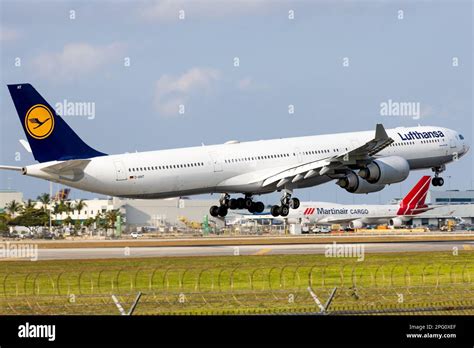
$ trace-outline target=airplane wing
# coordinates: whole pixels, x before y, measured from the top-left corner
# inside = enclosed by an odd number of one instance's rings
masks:
[[[320,160],[307,162],[289,166],[284,166],[277,168],[271,168],[250,172],[227,179],[217,185],[220,186],[233,186],[246,185],[254,183],[261,183],[261,187],[267,187],[276,183],[277,189],[288,183],[294,183],[311,178],[316,175],[332,174],[337,170],[343,172],[350,170],[351,166],[362,165],[371,161],[373,156],[391,144],[394,140],[388,136],[382,124],[377,124],[374,138],[363,145],[335,156],[330,156]]]
[[[307,179],[318,174],[323,175],[332,173],[336,170],[347,169],[351,166],[358,165],[369,162],[373,156],[395,141],[388,136],[382,124],[377,124],[374,138],[361,146],[347,151],[341,154],[321,160],[309,162],[297,165],[269,176],[263,182],[263,187],[273,184],[277,182],[277,188],[282,186],[290,182],[295,183],[302,180]]]

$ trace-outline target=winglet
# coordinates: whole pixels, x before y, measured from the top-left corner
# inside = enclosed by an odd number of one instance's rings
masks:
[[[387,133],[386,132],[384,127],[383,124],[378,124],[376,125],[375,138],[377,140],[384,140],[389,138]]]

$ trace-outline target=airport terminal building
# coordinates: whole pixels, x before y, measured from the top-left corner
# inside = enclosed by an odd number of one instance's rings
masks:
[[[474,190],[469,190],[465,191],[455,190],[438,191],[430,190],[427,196],[427,204],[439,206],[413,219],[413,225],[440,225],[444,224],[445,220],[451,217],[461,218],[466,224],[474,224]]]
[[[209,207],[217,203],[217,199],[198,199],[180,198],[147,200],[139,199],[129,199],[109,198],[107,199],[93,199],[84,201],[85,207],[80,211],[73,211],[69,216],[74,220],[85,220],[96,217],[100,213],[116,210],[120,211],[125,220],[126,229],[130,231],[146,227],[153,227],[159,229],[167,229],[185,226],[190,223],[199,224],[207,217],[221,227],[225,224],[222,219],[214,219],[209,216]],[[426,202],[437,207],[412,219],[412,225],[419,226],[423,225],[442,226],[447,219],[454,217],[461,219],[467,224],[474,224],[474,190],[462,191],[457,190],[437,191],[431,190],[428,194]],[[14,200],[21,202],[24,196],[21,192],[9,190],[0,190],[0,212],[4,209],[5,205]],[[68,214],[64,213],[53,217],[57,220],[66,219]]]

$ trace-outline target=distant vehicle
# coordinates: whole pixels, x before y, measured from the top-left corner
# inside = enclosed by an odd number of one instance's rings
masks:
[[[19,233],[19,238],[23,239],[32,238],[34,237],[34,234],[32,232],[28,231],[23,231]]]
[[[327,226],[317,226],[312,229],[312,232],[317,233],[330,233],[331,231],[331,229]]]
[[[131,237],[135,239],[139,238],[143,236],[141,233],[137,232],[132,232],[130,235]]]
[[[46,239],[50,239],[52,240],[56,239],[56,235],[54,233],[46,232],[42,234],[42,238]]]

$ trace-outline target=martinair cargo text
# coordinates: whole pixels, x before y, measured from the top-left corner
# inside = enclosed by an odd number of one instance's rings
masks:
[[[275,216],[288,216],[290,208],[298,209],[300,201],[291,195],[297,189],[318,185],[334,180],[341,187],[351,193],[367,193],[380,191],[387,185],[405,180],[411,170],[432,168],[435,174],[432,185],[443,185],[443,179],[438,175],[445,170],[445,165],[461,157],[468,151],[469,147],[464,137],[455,130],[434,126],[389,129],[385,130],[382,124],[377,124],[375,131],[367,131],[245,142],[233,141],[225,144],[112,155],[108,155],[92,148],[82,141],[78,136],[30,84],[7,85],[34,156],[39,163],[22,167],[0,166],[0,169],[18,170],[25,175],[60,183],[79,189],[117,197],[142,198],[163,198],[206,193],[221,193],[219,206],[212,206],[209,213],[213,216],[226,216],[228,209],[245,208],[252,212],[262,212],[265,204],[253,200],[253,196],[278,191],[282,192],[280,204],[272,206],[271,213]],[[230,194],[243,194],[243,198],[231,199]]]

